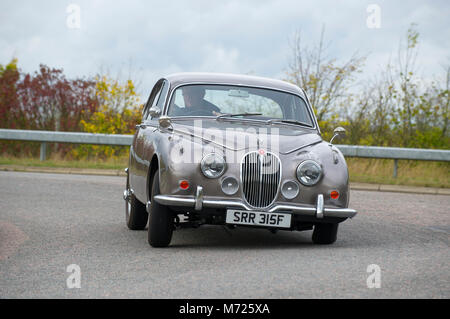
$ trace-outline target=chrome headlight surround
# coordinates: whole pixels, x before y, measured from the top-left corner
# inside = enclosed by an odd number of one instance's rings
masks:
[[[312,186],[318,183],[321,178],[323,174],[323,172],[322,168],[320,164],[313,160],[306,160],[304,161],[298,165],[296,173],[297,177],[297,178],[303,185],[308,186]]]
[[[215,153],[212,153],[205,155],[201,161],[200,166],[202,172],[205,177],[213,179],[222,176],[225,171],[226,167],[226,163],[224,158],[220,155]]]

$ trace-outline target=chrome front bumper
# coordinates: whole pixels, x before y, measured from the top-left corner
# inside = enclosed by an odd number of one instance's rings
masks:
[[[284,211],[290,211],[294,214],[306,216],[311,216],[320,219],[327,217],[351,218],[358,214],[356,210],[348,208],[329,208],[324,206],[323,194],[319,194],[317,197],[317,202],[315,207],[308,207],[292,204],[273,204],[267,209],[256,209],[249,206],[244,202],[233,200],[204,198],[203,194],[203,190],[201,186],[198,186],[194,197],[189,198],[170,195],[156,195],[153,199],[162,205],[191,207],[198,211],[204,207],[209,208],[238,208],[249,211],[254,210],[271,212]]]

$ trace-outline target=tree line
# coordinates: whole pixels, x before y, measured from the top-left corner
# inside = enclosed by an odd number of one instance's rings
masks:
[[[133,134],[137,122],[139,124],[142,105],[132,80],[128,80],[124,82],[104,75],[99,75],[89,78],[68,79],[64,74],[62,69],[51,68],[41,64],[39,70],[31,74],[22,72],[17,65],[18,60],[14,59],[5,66],[0,65],[0,128],[38,130],[119,134]],[[120,156],[126,153],[127,148],[91,145],[80,145],[76,146],[60,143],[52,145],[52,153],[57,153],[61,156],[78,159],[83,158],[107,158],[113,156]],[[31,143],[3,141],[0,144],[0,154],[13,155],[36,156],[39,151],[39,144]]]
[[[441,77],[433,80],[419,76],[417,72],[417,62],[419,34],[413,23],[399,46],[395,57],[374,75],[361,82],[358,76],[363,70],[367,56],[361,56],[356,52],[346,60],[338,60],[330,53],[322,30],[317,47],[305,46],[298,32],[291,41],[292,53],[284,79],[305,89],[316,114],[324,139],[329,140],[335,127],[342,126],[347,129],[347,136],[337,142],[341,144],[450,149],[449,124],[449,100],[450,66],[444,67]],[[136,91],[135,85],[131,79],[124,81],[105,75],[97,75],[93,77],[70,79],[65,76],[62,70],[42,65],[32,74],[20,71],[16,58],[5,65],[0,65],[0,128],[123,134],[132,134],[140,120],[143,105]],[[126,148],[105,146],[54,144],[51,149],[64,157],[80,158],[107,158],[126,154]],[[0,154],[33,156],[39,153],[39,145],[31,143],[0,141]]]
[[[358,81],[358,74],[363,71],[363,65],[368,56],[362,56],[355,52],[349,59],[339,62],[330,54],[324,41],[324,32],[322,31],[318,45],[314,47],[304,46],[298,32],[291,43],[292,53],[287,70],[285,80],[304,88],[308,95],[326,139],[330,139],[334,127],[343,126],[347,131],[347,137],[339,142],[357,145],[387,146],[450,149],[449,123],[449,101],[450,65],[444,66],[441,76],[433,80],[421,77],[418,73],[417,57],[418,53],[419,35],[415,23],[407,31],[405,38],[401,40],[395,56],[373,76],[366,77],[364,82]]]

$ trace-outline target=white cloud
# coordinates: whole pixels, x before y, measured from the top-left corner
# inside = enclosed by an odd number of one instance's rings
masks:
[[[33,36],[28,42],[26,53],[28,54],[32,54],[39,50],[39,46],[40,48],[41,41],[40,37],[36,36]]]
[[[199,71],[214,72],[227,72],[236,73],[241,72],[241,68],[239,65],[239,51],[235,48],[227,49],[219,45],[207,44],[202,50],[203,60],[199,67]]]
[[[127,0],[117,1],[94,0],[49,1],[40,3],[3,0],[0,4],[0,63],[5,64],[14,56],[18,57],[20,67],[27,72],[34,72],[40,63],[63,68],[69,76],[85,76],[92,75],[104,68],[125,74],[130,61],[142,80],[141,90],[145,96],[155,81],[165,74],[183,71],[212,71],[246,73],[272,77],[282,77],[290,54],[288,39],[296,29],[300,29],[306,44],[316,44],[322,25],[326,25],[326,36],[330,43],[330,53],[339,58],[348,58],[356,49],[363,54],[370,53],[364,77],[377,72],[377,66],[385,63],[385,59],[395,52],[399,39],[403,36],[411,22],[417,22],[420,33],[421,47],[418,61],[427,75],[440,72],[442,63],[448,63],[450,27],[447,21],[450,11],[450,5],[447,1],[422,2],[418,0],[405,2],[375,1],[381,8],[381,29],[370,29],[366,28],[367,6],[372,0],[336,2],[331,0],[315,1],[281,0],[251,1],[173,1],[167,2]],[[66,6],[73,2],[81,7],[81,29],[69,29],[66,25]]]

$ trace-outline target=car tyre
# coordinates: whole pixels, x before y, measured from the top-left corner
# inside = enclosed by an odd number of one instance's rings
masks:
[[[173,232],[174,226],[174,215],[172,211],[167,207],[158,203],[154,200],[154,196],[160,194],[158,169],[153,176],[151,196],[151,201],[148,220],[149,221],[148,232],[148,240],[149,244],[153,247],[166,247],[170,244]]]
[[[148,218],[148,214],[145,205],[138,200],[131,191],[129,185],[129,178],[127,175],[127,183],[126,188],[127,186],[128,197],[125,201],[125,207],[126,223],[129,229],[134,230],[143,230],[147,224]]]
[[[313,231],[312,240],[314,244],[331,244],[335,242],[337,238],[338,227],[338,223],[319,223],[321,224],[316,224]]]

